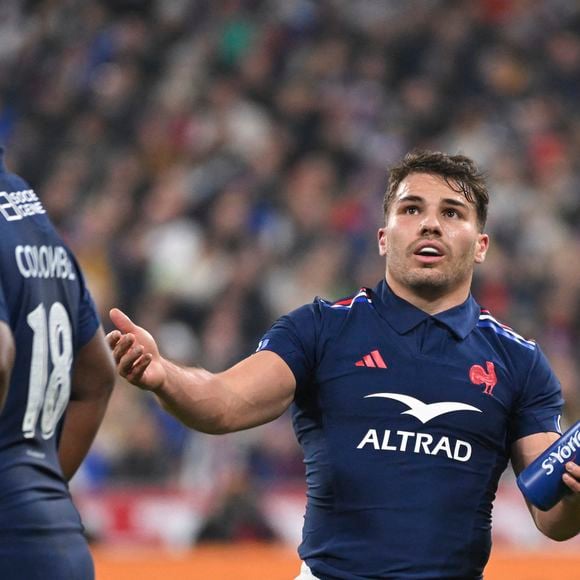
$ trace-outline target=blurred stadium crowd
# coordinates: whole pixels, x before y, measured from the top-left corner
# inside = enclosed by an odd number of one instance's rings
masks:
[[[541,345],[565,387],[567,423],[580,414],[580,4],[566,0],[319,0],[56,0],[50,1],[2,0],[0,7],[0,142],[6,144],[8,166],[30,180],[62,233],[78,255],[107,327],[110,306],[122,307],[158,338],[163,352],[178,362],[219,370],[253,351],[260,337],[277,316],[320,295],[335,300],[363,286],[375,286],[385,268],[375,248],[388,166],[411,148],[424,147],[471,155],[487,172],[492,198],[488,228],[493,244],[486,264],[476,272],[475,295],[496,317]],[[256,484],[303,480],[303,467],[287,416],[257,430],[218,438],[188,432],[161,411],[150,396],[119,383],[104,425],[76,484],[95,489],[118,484],[166,484],[209,487],[235,469]]]

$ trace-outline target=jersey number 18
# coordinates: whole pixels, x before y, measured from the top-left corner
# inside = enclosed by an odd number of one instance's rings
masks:
[[[59,420],[64,412],[70,396],[70,371],[72,364],[72,335],[70,319],[64,306],[59,302],[54,302],[47,313],[45,305],[41,303],[27,315],[27,322],[33,331],[32,352],[27,406],[22,425],[24,438],[34,438],[39,415],[42,409],[40,425],[41,434],[44,439],[49,439],[54,433]],[[52,371],[48,375],[48,363],[49,355],[52,363]]]

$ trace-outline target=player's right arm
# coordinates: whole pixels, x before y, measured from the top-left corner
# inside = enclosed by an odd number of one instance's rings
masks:
[[[213,434],[226,433],[245,429],[269,422],[282,414],[293,400],[296,384],[295,376],[282,358],[273,352],[261,351],[243,360],[223,373],[212,373],[202,368],[182,368],[162,357],[152,336],[144,329],[134,324],[119,309],[112,309],[111,318],[118,330],[109,333],[108,340],[113,353],[119,374],[133,384],[158,396],[166,409],[183,423],[196,430]]]
[[[0,411],[3,409],[8,391],[14,361],[15,351],[15,347],[12,332],[9,326],[4,322],[0,320]]]

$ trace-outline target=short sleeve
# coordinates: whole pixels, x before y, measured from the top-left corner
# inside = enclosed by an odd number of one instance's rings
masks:
[[[559,432],[559,419],[564,401],[563,401],[560,384],[541,349],[537,347],[534,352],[534,358],[526,379],[524,387],[513,418],[510,430],[510,438],[512,442],[520,438],[539,432]]]
[[[257,351],[266,350],[274,352],[280,356],[290,368],[296,378],[297,388],[309,382],[315,370],[319,317],[318,306],[314,303],[303,306],[280,318],[275,323],[265,334],[259,343]]]

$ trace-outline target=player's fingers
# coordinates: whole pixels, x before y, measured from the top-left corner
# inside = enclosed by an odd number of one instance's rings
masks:
[[[562,479],[569,489],[570,489],[575,493],[580,493],[580,481],[573,477],[568,474],[564,474]]]
[[[113,350],[113,355],[118,365],[121,359],[135,343],[136,339],[133,334],[129,333],[130,334],[121,335],[121,338],[117,342]]]
[[[133,383],[137,383],[141,382],[144,374],[152,360],[151,354],[145,354],[138,359],[134,364],[129,372],[126,377],[129,381]]]
[[[580,493],[580,466],[574,463],[570,462],[566,464],[566,472],[563,476],[563,480],[570,489],[576,493]]]
[[[118,370],[122,376],[127,377],[131,373],[136,362],[143,354],[143,347],[140,345],[136,345],[128,350],[120,359],[118,363]]]
[[[122,335],[120,331],[116,330],[113,330],[106,335],[106,339],[108,344],[111,349],[114,349],[116,345],[120,339]]]

